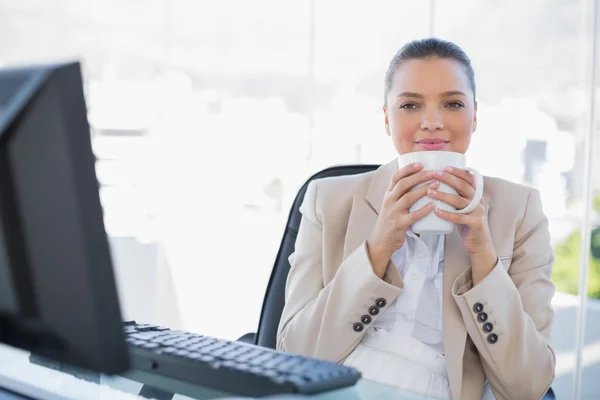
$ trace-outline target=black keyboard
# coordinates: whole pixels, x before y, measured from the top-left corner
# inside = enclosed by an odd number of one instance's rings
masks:
[[[214,389],[246,396],[262,396],[287,393],[295,393],[310,394],[328,391],[354,385],[361,376],[359,370],[331,362],[314,359],[240,342],[235,342],[181,331],[177,331],[154,325],[138,324],[133,321],[124,322],[124,329],[131,349],[132,365],[135,369],[150,372]]]

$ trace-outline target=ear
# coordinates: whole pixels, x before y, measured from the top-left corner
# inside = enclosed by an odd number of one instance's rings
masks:
[[[384,114],[384,121],[386,133],[389,136],[391,136],[390,132],[388,116],[387,111],[387,107],[385,106],[382,107]]]
[[[472,133],[474,133],[476,131],[477,127],[477,103],[475,103],[474,110],[473,126]]]

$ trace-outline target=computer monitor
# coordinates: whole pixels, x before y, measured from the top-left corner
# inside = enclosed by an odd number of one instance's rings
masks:
[[[116,374],[129,369],[129,356],[123,333],[122,322],[108,242],[105,230],[93,155],[79,62],[53,65],[0,69],[0,342],[28,350],[34,354],[60,362],[108,374]]]

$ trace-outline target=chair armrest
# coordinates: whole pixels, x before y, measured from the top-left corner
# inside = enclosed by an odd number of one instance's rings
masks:
[[[245,334],[236,340],[237,341],[238,341],[250,344],[256,344],[256,334],[254,333],[247,333]]]

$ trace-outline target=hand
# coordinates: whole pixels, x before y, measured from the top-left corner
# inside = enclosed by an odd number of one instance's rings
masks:
[[[471,212],[467,214],[460,214],[448,212],[438,209],[434,210],[440,218],[456,224],[463,240],[464,246],[471,256],[473,271],[473,284],[475,284],[494,268],[497,262],[497,256],[493,244],[487,220],[483,198],[479,205]],[[457,191],[458,195],[450,194],[433,190],[428,191],[429,196],[459,209],[466,208],[474,197],[475,191],[475,180],[472,174],[463,169],[447,167],[444,171],[437,171],[433,176],[441,182],[445,183]]]
[[[381,210],[374,227],[367,241],[369,256],[375,273],[381,278],[384,274],[388,263],[393,253],[404,245],[406,238],[406,232],[411,224],[421,219],[434,210],[434,204],[430,203],[413,212],[409,212],[409,208],[418,200],[427,194],[428,189],[435,189],[439,188],[439,182],[435,181],[411,191],[411,189],[419,184],[433,179],[433,171],[421,171],[424,165],[417,163],[403,167],[394,173],[384,197]]]

